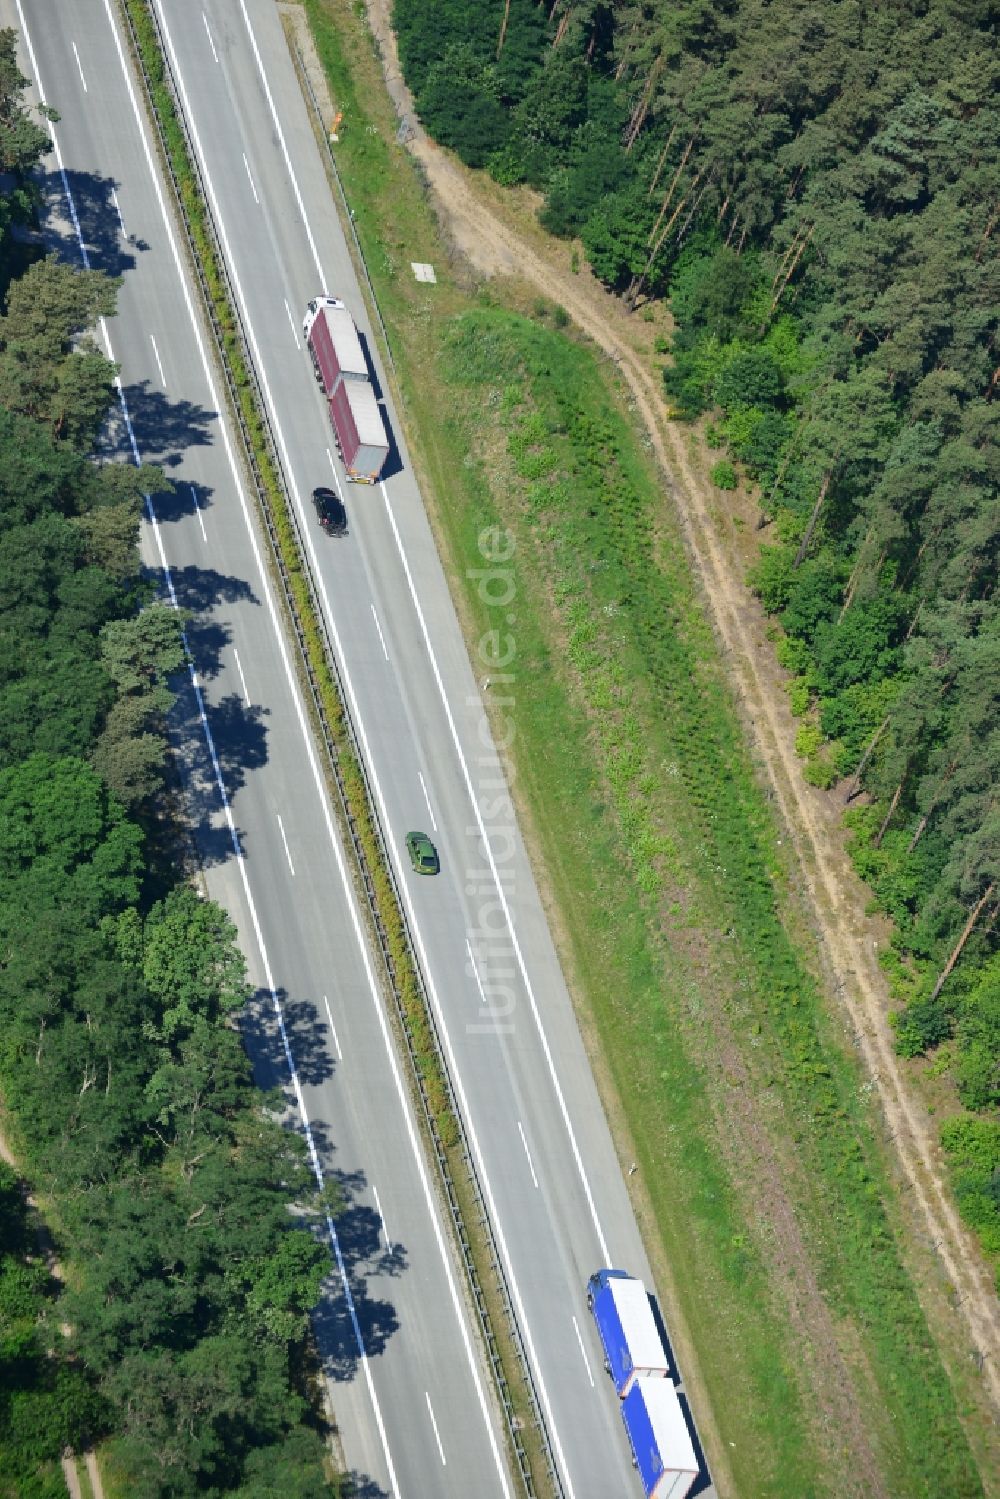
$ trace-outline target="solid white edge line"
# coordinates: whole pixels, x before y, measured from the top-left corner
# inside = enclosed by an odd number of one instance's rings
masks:
[[[381,487],[387,515],[407,581],[412,601],[420,626],[456,753],[493,879],[547,1066],[604,1261],[607,1265],[612,1262],[566,1103],[517,934],[503,885],[475,793],[471,778],[426,622],[384,482]]]
[[[352,888],[336,837],[298,693],[295,689],[276,610],[258,548],[226,422],[220,421],[220,431],[247,527],[295,707],[327,823],[372,994],[380,1020],[394,1078],[442,1256],[444,1252],[414,1132],[377,995],[374,972],[362,938],[360,918],[354,904]],[[277,1017],[284,1050],[306,1136],[313,1171],[321,1188],[324,1178],[299,1083],[242,854],[196,672],[189,663],[189,673],[261,959]],[[166,232],[215,411],[224,410],[219,402],[172,227],[109,1],[103,0]],[[399,1488],[339,1239],[331,1214],[325,1218],[394,1494],[399,1498]],[[84,266],[91,267],[53,122],[48,120],[48,127]],[[157,517],[148,495],[146,506],[173,607],[178,607]],[[14,0],[40,97],[45,98],[44,87],[20,0]],[[140,459],[120,377],[115,382],[136,465]],[[104,320],[99,320],[110,358],[112,349]]]
[[[90,268],[90,259],[83,237],[75,202],[70,187],[59,144],[52,120],[47,120],[48,129],[62,184],[64,193],[85,270]],[[45,103],[45,94],[29,33],[26,24],[21,0],[15,0],[21,28],[41,103]]]
[[[503,1494],[510,1499],[510,1490],[442,1227],[384,1009],[353,884],[335,827],[324,780],[317,760],[309,726],[293,672],[226,423],[220,421],[220,430],[293,702],[345,896],[413,1158],[494,1459]],[[156,171],[153,156],[109,0],[103,0],[168,239],[214,409],[222,410],[183,267],[183,263]],[[330,1214],[326,1219],[393,1491],[398,1496],[398,1485],[379,1403],[338,1236]],[[288,1065],[298,1097],[316,1179],[323,1185],[323,1176],[288,1042],[283,1013],[269,977]],[[204,160],[160,0],[155,0],[199,157]],[[227,811],[237,857],[263,959],[267,959],[228,802]],[[81,247],[86,256],[75,208],[60,161],[62,175]],[[219,211],[213,188],[208,184],[214,212]],[[15,0],[26,39],[21,0]],[[155,531],[161,555],[165,558],[157,524]],[[295,492],[299,513],[303,516],[302,498]],[[216,760],[220,791],[225,794]],[[240,288],[239,299],[245,311],[246,305]],[[39,72],[32,57],[36,80]],[[227,259],[233,263],[226,243]]]

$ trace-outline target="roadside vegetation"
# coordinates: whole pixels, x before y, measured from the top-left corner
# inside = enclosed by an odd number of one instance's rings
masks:
[[[895,999],[899,1053],[933,1057],[935,1071],[951,1080],[953,1100],[941,1135],[963,1212],[1000,1270],[1000,814],[994,793],[1000,766],[1000,650],[997,643],[997,323],[1000,289],[996,243],[1000,189],[992,102],[1000,79],[991,14],[981,7],[905,3],[889,14],[851,2],[820,12],[795,0],[717,5],[561,0],[542,8],[527,0],[489,7],[474,0],[394,0],[402,67],[429,133],[501,184],[527,184],[543,194],[540,222],[554,234],[578,239],[594,273],[634,310],[667,298],[676,324],[665,385],[680,418],[708,417],[706,439],[725,451],[712,474],[722,494],[743,482],[758,489],[764,541],[753,585],[778,623],[778,660],[788,671],[805,778],[823,788],[842,780],[859,803],[847,816],[855,864],[895,928],[884,962]]]
[[[102,1426],[106,1418],[103,1403],[85,1374],[66,1356],[51,1356],[62,1341],[58,1327],[57,1284],[39,1250],[34,1219],[18,1176],[6,1163],[0,1163],[0,1493],[30,1499],[63,1499],[67,1489],[59,1461],[63,1451]]]
[[[321,1496],[327,1493],[324,1442],[303,1377],[308,1324],[330,1256],[309,1225],[318,1208],[302,1141],[277,1121],[281,1102],[255,1089],[234,1017],[249,993],[230,919],[184,879],[185,847],[173,817],[164,721],[185,659],[182,615],[156,601],[157,586],[141,571],[138,538],[144,493],[170,489],[161,471],[93,457],[114,400],[114,370],[88,334],[99,318],[114,313],[116,285],[104,275],[21,254],[12,229],[36,208],[27,175],[48,149],[48,136],[24,113],[13,32],[0,33],[3,156],[16,181],[0,211],[0,516],[0,1081],[4,1133],[44,1212],[67,1278],[61,1294],[37,1261],[16,1184],[6,1171],[0,1180],[0,1481],[4,1493],[38,1497],[65,1491],[57,1460],[63,1447],[103,1441],[111,1492],[171,1496],[217,1494]]]
[[[981,1493],[954,1391],[929,1333],[903,1253],[895,1189],[863,1075],[811,972],[812,956],[777,827],[752,768],[656,472],[634,430],[612,372],[564,330],[565,316],[543,302],[513,311],[453,276],[413,165],[392,143],[395,126],[363,28],[346,0],[304,0],[341,122],[337,159],[383,311],[443,549],[471,641],[505,622],[491,617],[466,580],[483,527],[498,524],[514,535],[517,579],[514,784],[550,885],[559,936],[609,1106],[642,1171],[654,1222],[645,1224],[657,1268],[667,1267],[668,1325],[694,1356],[720,1474],[729,1467],[734,1492],[798,1495],[811,1492]],[[440,283],[431,289],[410,280],[409,260],[434,262]]]

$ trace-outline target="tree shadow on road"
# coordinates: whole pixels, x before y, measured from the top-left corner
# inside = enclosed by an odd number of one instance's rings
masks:
[[[200,678],[210,680],[218,674],[222,664],[222,652],[231,641],[232,632],[226,625],[205,616],[196,616],[186,623],[185,632],[188,648]]]
[[[231,694],[211,703],[203,693],[196,694],[189,678],[178,684],[178,696],[168,718],[172,744],[180,775],[186,812],[203,867],[212,867],[231,860],[237,851],[217,781],[220,774],[229,804],[251,771],[262,767],[268,760],[265,723],[266,709],[246,704],[240,696]],[[235,837],[240,853],[244,852],[244,835],[237,827]],[[212,736],[213,759],[205,734],[206,721]]]
[[[184,567],[173,569],[170,574],[174,596],[179,606],[190,614],[185,628],[188,647],[195,668],[201,680],[212,680],[222,667],[222,652],[231,640],[231,629],[213,617],[210,611],[219,603],[249,602],[256,605],[258,601],[253,589],[242,579],[221,573],[212,568]]]
[[[210,445],[213,439],[210,426],[218,414],[193,402],[169,397],[163,391],[151,386],[150,380],[141,380],[122,387],[135,440],[142,462],[155,463],[167,471],[176,469],[189,458],[191,449]],[[156,505],[158,518],[163,519],[160,499]],[[127,456],[132,456],[130,443]]]
[[[373,1204],[371,1187],[363,1171],[343,1172],[335,1164],[336,1150],[323,1123],[312,1122],[311,1130],[325,1179],[340,1201],[333,1218],[341,1265],[331,1277],[313,1316],[323,1372],[333,1380],[350,1380],[356,1375],[362,1348],[369,1359],[384,1353],[401,1323],[394,1303],[370,1290],[370,1279],[402,1278],[409,1266],[405,1245],[387,1242],[381,1214]],[[350,1292],[350,1303],[344,1285],[345,1276]]]
[[[120,279],[136,268],[152,240],[161,241],[165,232],[158,212],[154,223],[130,222],[127,203],[118,198],[119,182],[101,173],[72,170],[42,170],[35,177],[43,198],[54,210],[44,218],[46,249],[76,268],[81,265],[81,240],[90,268]],[[133,433],[142,462],[154,462],[169,470],[178,466],[186,450],[210,443],[209,424],[217,414],[188,401],[172,399],[155,383],[156,375],[122,388]],[[109,434],[121,456],[132,458],[132,445],[116,411],[109,420]],[[76,220],[73,224],[65,188],[69,188]],[[177,372],[163,370],[165,384]],[[165,350],[148,350],[158,360]]]
[[[360,1474],[355,1470],[351,1470],[346,1476],[344,1481],[346,1486],[344,1492],[350,1495],[352,1499],[389,1499],[389,1492],[369,1476]]]
[[[285,1033],[300,1082],[312,1086],[319,1086],[334,1076],[337,1063],[330,1047],[328,1026],[312,1000],[291,998],[285,988],[278,988],[276,996],[281,1007]],[[242,1014],[241,1024],[247,1049],[253,1061],[258,1086],[269,1090],[286,1087],[289,1079],[288,1066],[270,991],[258,990]]]
[[[141,463],[156,464],[166,472],[178,469],[188,458],[190,449],[210,446],[214,438],[210,428],[216,413],[191,401],[169,398],[161,391],[151,388],[148,379],[121,386],[129,421],[127,423],[119,400],[112,401],[95,446],[100,459],[133,464],[137,452]],[[192,512],[192,484],[173,478],[178,487],[174,493],[161,492],[153,496],[153,508],[158,522],[165,523]]]
[[[174,492],[157,494],[152,501],[157,523],[162,526],[171,525],[191,518],[199,511],[203,516],[211,510],[213,490],[205,484],[183,478],[175,473],[171,477],[174,484]]]
[[[148,246],[142,236],[142,230],[151,235],[162,228],[162,219],[155,225],[126,223],[123,231],[120,213],[121,203],[116,201],[120,184],[113,178],[100,173],[68,169],[64,174],[58,169],[41,169],[34,176],[46,202],[52,205],[54,212],[45,218],[46,241],[56,254],[74,266],[79,266],[81,258],[76,228],[71,222],[65,192],[67,186],[72,197],[80,235],[91,267],[114,277],[121,276],[136,266],[138,257]],[[136,243],[130,243],[125,233],[133,234]],[[61,234],[57,226],[64,223],[66,227]]]
[[[171,743],[188,818],[202,863],[208,868],[233,857],[236,851],[218,783],[219,774],[230,802],[253,770],[261,768],[268,760],[265,722],[269,710],[248,703],[235,691],[213,700],[204,685],[217,677],[223,665],[223,652],[232,640],[229,626],[213,618],[211,612],[218,603],[258,602],[252,588],[243,579],[208,568],[182,567],[172,571],[170,577],[175,600],[189,615],[185,625],[187,645],[199,685],[196,692],[189,671],[178,675],[171,684],[177,697],[167,717]],[[163,597],[167,592],[161,571],[152,568],[149,573]],[[211,735],[211,748],[206,733],[206,725]]]
[[[327,1191],[336,1243],[335,1264],[313,1317],[323,1370],[333,1380],[348,1381],[357,1374],[362,1348],[369,1358],[384,1353],[400,1324],[396,1305],[370,1288],[375,1276],[383,1287],[386,1280],[403,1277],[409,1267],[406,1245],[387,1241],[386,1230],[365,1169],[344,1167],[328,1124],[321,1118],[310,1118],[309,1133]],[[241,1013],[241,1028],[258,1087],[286,1099],[286,1126],[305,1136],[305,1128],[291,1084],[285,1038],[301,1085],[322,1084],[337,1075],[331,1039],[311,1000],[298,1000],[279,989],[286,1038],[282,1037],[271,992],[258,990]],[[316,1223],[315,1230],[329,1247],[329,1226],[325,1221]],[[343,1284],[346,1276],[350,1300]]]
[[[337,1266],[327,1279],[312,1317],[323,1373],[334,1382],[349,1382],[358,1374],[362,1353],[369,1359],[383,1355],[400,1324],[396,1307],[389,1300],[369,1294],[365,1275],[357,1268],[346,1271],[351,1298],[349,1303],[340,1271]],[[342,1243],[354,1216],[351,1208],[338,1214],[335,1224],[338,1240]]]

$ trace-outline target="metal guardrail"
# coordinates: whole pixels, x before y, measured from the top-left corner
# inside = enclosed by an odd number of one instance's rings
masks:
[[[367,286],[371,305],[378,323],[384,348],[398,386],[398,377],[387,331],[369,271],[366,258],[357,232],[353,212],[350,207],[326,125],[301,52],[296,42],[292,42],[297,65],[297,73],[308,94],[309,101],[325,145],[327,159],[339,193],[346,221]]]
[[[151,85],[128,10],[120,0],[119,7],[142,81],[147,108],[173,189],[173,196],[212,332],[230,403],[239,430],[244,459],[253,480],[285,606],[294,629],[315,718],[321,730],[343,824],[348,830],[398,1020],[406,1046],[424,1125],[432,1143],[440,1179],[503,1411],[510,1441],[527,1495],[535,1499],[536,1490],[469,1236],[443,1142],[429,1104],[384,925],[379,914],[372,874],[346,794],[338,749],[325,716],[319,684],[309,656],[304,629],[267,500],[267,491],[225,352],[225,342],[153,100]],[[371,821],[400,914],[411,963],[428,1020],[459,1138],[513,1347],[521,1367],[554,1493],[561,1496],[563,1490],[481,1187],[408,924],[368,774],[350,712],[312,569],[302,538],[228,270],[208,204],[201,173],[155,13],[150,6],[177,118],[184,135],[189,161],[198,182],[217,266],[224,282],[272,465],[281,485],[313,611],[322,634],[325,655],[339,695],[344,720],[365,789]],[[333,168],[391,363],[391,351],[335,162]],[[313,106],[319,114],[316,98],[306,78]]]

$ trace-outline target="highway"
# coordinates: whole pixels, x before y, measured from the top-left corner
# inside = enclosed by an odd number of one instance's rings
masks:
[[[382,370],[378,371],[399,461],[376,489],[346,485],[300,331],[306,301],[322,290],[347,300],[379,365],[374,339],[272,0],[155,0],[292,499],[297,509],[435,1013],[565,1494],[602,1496],[638,1493],[621,1422],[583,1296],[587,1277],[600,1265],[622,1265],[651,1283],[650,1272],[482,706],[481,677],[489,675],[516,733],[516,599],[511,599],[512,664],[470,664]],[[381,1351],[363,1363],[348,1354],[343,1296],[332,1286],[324,1332],[336,1374],[333,1396],[350,1462],[389,1493],[502,1492],[498,1424],[485,1393],[396,1080],[367,959],[277,632],[239,485],[218,422],[196,417],[219,408],[202,366],[118,54],[107,0],[33,0],[29,24],[47,97],[64,115],[56,133],[73,148],[72,173],[94,174],[94,235],[117,270],[124,230],[138,235],[112,335],[128,393],[135,390],[141,457],[176,459],[180,493],[162,505],[159,531],[182,601],[210,594],[193,646],[211,722],[219,721],[228,809],[220,810],[203,750],[192,751],[189,779],[204,807],[199,823],[211,891],[235,914],[261,990],[283,994],[305,1109],[335,1170],[359,1177],[350,1271],[365,1293],[361,1333]],[[312,487],[334,481],[344,494],[351,532],[345,540],[324,537],[307,507]],[[402,837],[413,826],[431,832],[442,856],[441,875],[423,880],[410,872]],[[259,1063],[275,1054],[267,1003],[250,1044]],[[504,587],[502,545],[481,566]],[[197,511],[183,499],[187,482],[204,498]],[[157,431],[157,407],[165,406],[170,443]],[[102,186],[113,179],[124,226]],[[226,817],[239,829],[237,860]]]
[[[19,24],[27,41],[21,66],[61,112],[54,132],[66,178],[50,156],[45,186],[52,229],[68,258],[80,260],[74,214],[90,265],[124,275],[117,319],[103,331],[121,368],[129,426],[120,414],[109,437],[117,456],[163,462],[178,489],[155,500],[157,522],[143,540],[152,567],[167,565],[177,600],[195,614],[187,633],[197,678],[180,697],[173,730],[181,751],[209,892],[233,914],[259,995],[248,1020],[247,1040],[261,1082],[285,1087],[299,1105],[322,1169],[346,1188],[348,1207],[335,1224],[343,1270],[329,1284],[316,1322],[345,1459],[361,1494],[507,1495],[513,1491],[502,1460],[502,1430],[391,1046],[374,972],[275,612],[230,435],[218,417],[219,395],[203,346],[103,0],[83,0],[71,7],[34,0],[28,15],[5,2],[3,22]],[[297,1081],[291,1086],[273,996],[280,1002]]]

